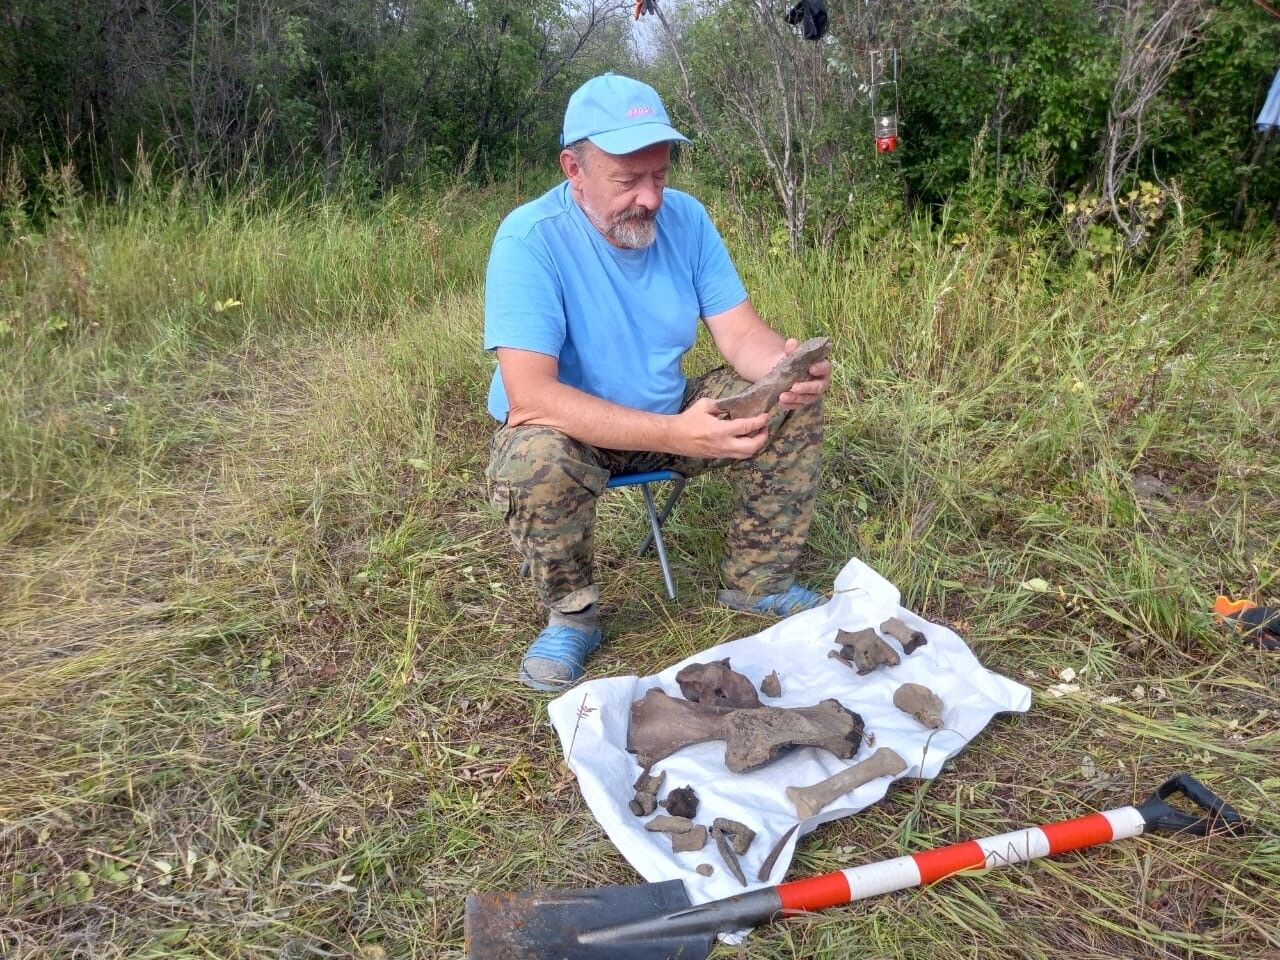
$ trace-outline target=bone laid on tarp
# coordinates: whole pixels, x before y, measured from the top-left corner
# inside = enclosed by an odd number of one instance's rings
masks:
[[[782,620],[753,635],[729,641],[676,662],[652,676],[601,677],[581,684],[552,701],[548,713],[589,810],[627,861],[648,881],[681,880],[694,904],[746,892],[729,868],[719,865],[706,877],[695,871],[716,853],[673,853],[670,835],[646,832],[643,819],[629,810],[640,774],[665,775],[665,789],[689,786],[700,798],[695,821],[709,827],[717,817],[749,825],[759,836],[738,862],[750,888],[756,886],[766,859],[777,849],[776,860],[764,879],[784,877],[800,837],[821,823],[857,812],[884,796],[897,778],[937,776],[944,762],[973,741],[996,713],[1028,709],[1030,690],[982,666],[962,638],[944,626],[927,621],[902,606],[897,588],[857,559],[850,560],[835,579],[829,603]],[[827,699],[860,718],[864,729],[847,742],[844,758],[822,747],[789,747],[738,773],[729,768],[722,710],[714,704],[692,704],[684,697],[675,677],[688,667],[726,661],[757,688],[776,671],[781,694],[742,714],[815,707]],[[692,708],[707,738],[702,743],[659,737],[652,752],[664,755],[651,764],[628,750],[632,705],[650,698],[677,701],[676,712]],[[869,758],[881,747],[891,748],[906,764],[901,774],[879,777],[835,798],[811,817],[799,818],[785,788],[813,786]],[[901,621],[907,637],[920,632],[927,640],[894,666],[880,665],[865,675],[826,657],[840,631],[878,630],[888,645],[901,651],[906,644],[883,626],[891,617]],[[903,683],[925,684],[945,705],[945,728],[932,730],[894,705],[893,694]]]

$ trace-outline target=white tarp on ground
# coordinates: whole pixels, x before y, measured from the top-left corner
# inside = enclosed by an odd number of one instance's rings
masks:
[[[892,779],[885,778],[863,786],[800,825],[777,860],[767,881],[756,882],[757,871],[776,843],[798,820],[785,786],[814,784],[887,745],[907,760],[906,777],[930,779],[1001,711],[1027,711],[1031,697],[1028,688],[984,668],[961,638],[947,628],[927,622],[901,607],[898,588],[855,558],[836,577],[832,601],[776,623],[761,633],[715,646],[649,677],[623,676],[585,681],[549,704],[549,715],[589,808],[627,861],[649,882],[682,879],[693,904],[741,893],[744,889],[723,865],[713,840],[702,851],[674,854],[668,834],[650,833],[628,807],[641,767],[626,749],[631,704],[657,685],[673,696],[682,697],[674,677],[685,665],[729,658],[732,668],[758,684],[772,670],[778,671],[783,694],[778,699],[762,698],[768,706],[808,706],[833,697],[862,716],[875,748],[865,744],[852,760],[842,761],[817,748],[796,749],[749,773],[734,774],[725,767],[723,741],[688,746],[654,765],[653,773],[667,771],[660,798],[673,788],[690,785],[701,801],[695,821],[709,826],[717,816],[737,820],[758,832],[741,865],[751,888],[780,883],[789,867],[797,838],[822,823],[857,812],[884,797]],[[838,628],[850,631],[877,626],[893,615],[926,634],[929,642],[895,667],[881,667],[865,676],[828,657]],[[923,683],[945,702],[945,730],[931,732],[892,705],[892,693],[904,682]],[[702,862],[715,867],[709,878],[694,871]]]

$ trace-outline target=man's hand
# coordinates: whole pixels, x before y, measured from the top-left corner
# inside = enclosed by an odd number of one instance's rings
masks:
[[[828,388],[832,369],[831,363],[826,359],[810,365],[808,372],[811,379],[793,384],[791,388],[780,395],[778,406],[784,409],[793,410],[808,406],[818,401]],[[788,356],[794,352],[800,344],[796,338],[788,338],[784,344],[783,355]]]
[[[752,417],[732,420],[723,419],[714,400],[701,397],[685,410],[672,418],[671,452],[686,456],[711,459],[747,459],[759,452],[768,440],[768,413],[763,413]]]

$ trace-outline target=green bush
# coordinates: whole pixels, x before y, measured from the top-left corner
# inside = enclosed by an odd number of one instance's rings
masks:
[[[1001,206],[1025,218],[1055,212],[1064,195],[1096,193],[1111,97],[1123,51],[1122,24],[1086,0],[1027,5],[1013,0],[976,0],[961,5],[945,5],[911,30],[905,51],[903,176],[913,196],[932,205],[958,197],[977,210]],[[1225,224],[1249,210],[1272,216],[1280,199],[1280,171],[1262,164],[1253,123],[1274,73],[1280,22],[1256,7],[1219,5],[1209,8],[1207,18],[1144,119],[1148,142],[1126,188],[1138,189],[1140,181],[1177,186],[1188,212]],[[1236,207],[1248,175],[1247,200]]]

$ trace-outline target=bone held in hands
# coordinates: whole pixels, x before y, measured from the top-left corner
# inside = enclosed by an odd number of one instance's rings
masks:
[[[786,789],[786,795],[794,805],[798,816],[803,819],[814,816],[830,803],[863,785],[885,776],[895,776],[905,771],[907,766],[903,758],[890,748],[882,747],[866,759],[816,784],[807,787],[791,786]]]
[[[808,370],[811,365],[825,359],[829,354],[831,343],[828,337],[820,337],[807,340],[801,344],[790,354],[780,359],[768,373],[746,390],[733,396],[716,399],[716,405],[733,419],[748,417],[770,410],[776,405],[781,395],[797,383],[810,377]]]
[[[864,725],[861,717],[831,698],[809,707],[777,707],[731,708],[676,699],[655,687],[632,704],[627,746],[643,765],[652,764],[689,745],[706,741],[725,740],[725,765],[734,773],[746,772],[767,763],[786,748],[797,746],[818,746],[845,760],[855,755],[863,737]]]

